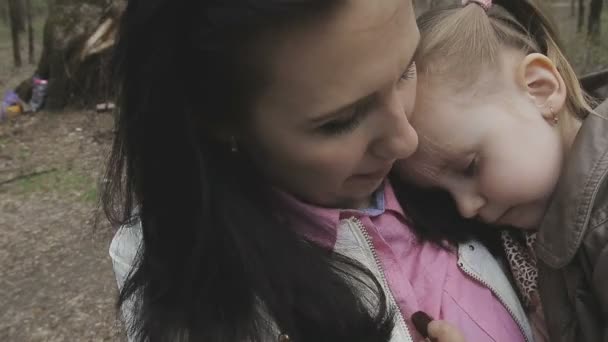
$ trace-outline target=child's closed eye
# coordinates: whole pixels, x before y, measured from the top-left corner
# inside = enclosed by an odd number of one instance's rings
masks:
[[[475,176],[478,166],[478,160],[477,156],[473,156],[467,165],[463,172],[465,176],[470,177],[471,177]]]

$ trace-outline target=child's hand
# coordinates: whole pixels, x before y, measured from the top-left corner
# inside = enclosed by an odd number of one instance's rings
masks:
[[[428,326],[428,331],[429,337],[431,341],[442,342],[466,342],[463,335],[457,328],[450,324],[444,321],[439,320],[435,320],[430,322]]]
[[[412,314],[412,321],[419,333],[424,337],[436,342],[466,342],[461,332],[454,326],[444,321],[439,320],[435,320],[427,314],[421,311]]]

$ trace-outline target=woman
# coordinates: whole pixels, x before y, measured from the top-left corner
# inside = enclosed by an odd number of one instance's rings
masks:
[[[105,201],[107,212],[116,223],[127,224],[114,238],[110,251],[121,290],[120,299],[133,341],[409,341],[418,337],[408,319],[413,312],[423,310],[457,325],[469,340],[531,341],[529,323],[510,284],[491,254],[479,243],[441,245],[423,225],[411,225],[402,208],[407,192],[396,191],[386,178],[395,160],[410,156],[417,146],[417,137],[408,121],[415,99],[416,72],[413,60],[419,37],[410,0],[295,0],[171,1],[130,0],[124,15],[117,50],[118,79],[121,103]]]

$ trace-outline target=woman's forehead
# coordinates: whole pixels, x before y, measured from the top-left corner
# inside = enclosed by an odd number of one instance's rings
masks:
[[[395,81],[407,66],[415,51],[419,38],[412,7],[409,1],[396,0],[382,1],[357,0],[348,2],[343,11],[323,22],[277,36],[271,53],[267,62],[270,74],[268,87],[263,91],[258,105],[260,109],[267,111],[274,108],[279,111],[302,111],[302,115],[315,115],[329,112],[359,100],[377,91]]]

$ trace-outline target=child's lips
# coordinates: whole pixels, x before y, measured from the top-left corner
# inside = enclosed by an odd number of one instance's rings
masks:
[[[490,218],[486,217],[480,215],[478,216],[479,220],[486,224],[495,225],[506,225],[505,221],[508,213],[510,212],[510,208],[509,208],[500,215],[494,218]]]

